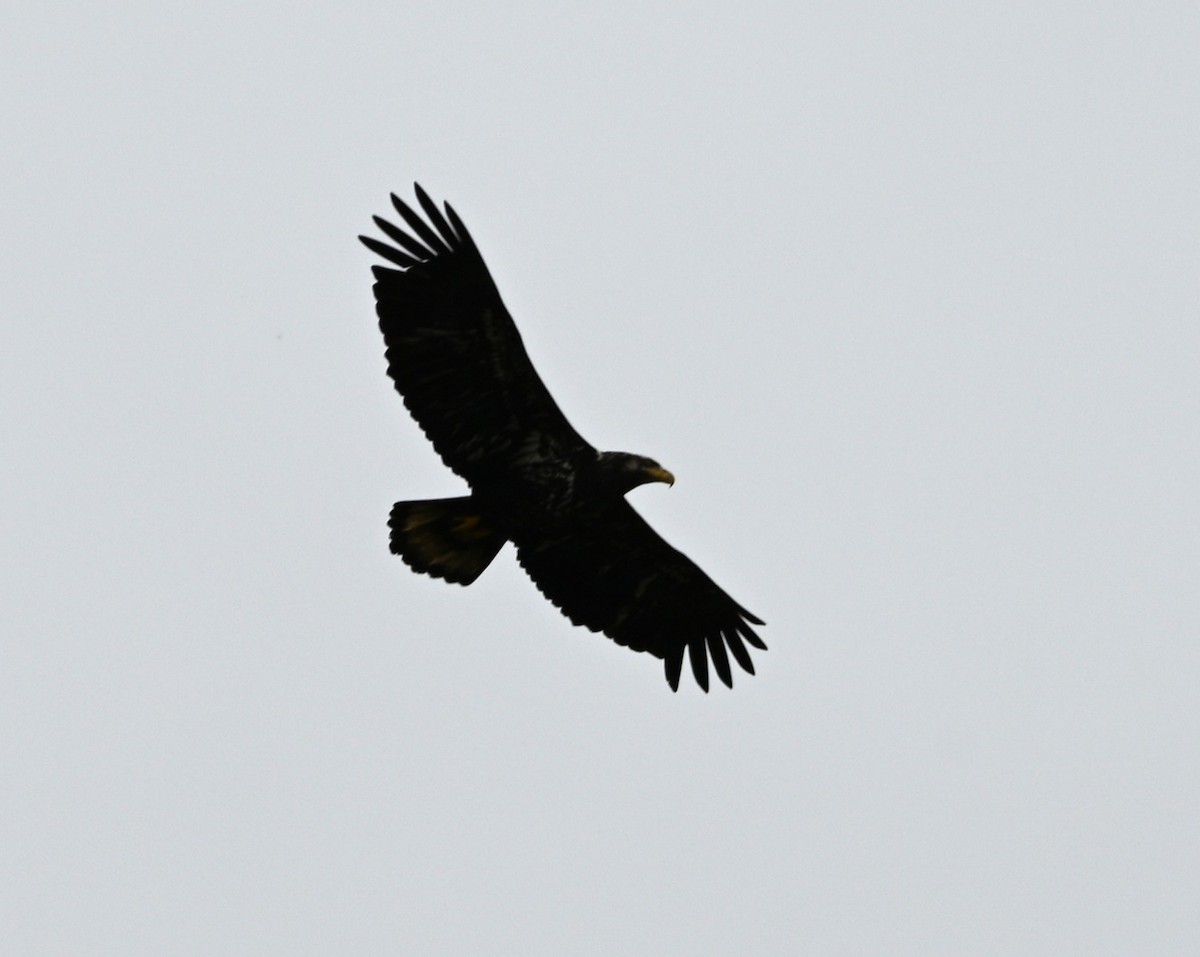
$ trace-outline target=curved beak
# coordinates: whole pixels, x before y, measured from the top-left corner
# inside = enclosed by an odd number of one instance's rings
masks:
[[[651,481],[664,483],[673,486],[675,479],[674,475],[666,469],[659,467],[646,468],[645,473]]]

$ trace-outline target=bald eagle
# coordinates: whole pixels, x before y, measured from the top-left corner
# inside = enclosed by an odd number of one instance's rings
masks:
[[[508,540],[515,545],[518,560],[540,591],[574,623],[605,634],[619,645],[663,659],[668,685],[677,691],[685,652],[699,687],[709,690],[708,660],[725,686],[733,687],[729,655],[748,673],[755,673],[746,645],[767,648],[749,624],[764,624],[718,587],[698,566],[661,538],[625,500],[625,493],[648,482],[674,483],[673,475],[649,457],[594,449],[568,422],[532,366],[515,325],[468,230],[448,202],[442,211],[416,183],[415,193],[427,221],[393,193],[391,200],[410,233],[377,216],[373,221],[394,246],[360,235],[366,247],[398,268],[375,264],[373,289],[390,375],[406,406],[446,465],[470,484],[470,496],[395,503],[389,521],[391,550],[416,571],[462,585],[473,583]]]

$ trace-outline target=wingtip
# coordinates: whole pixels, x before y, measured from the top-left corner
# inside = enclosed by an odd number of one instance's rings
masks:
[[[469,235],[461,219],[455,210],[449,202],[445,202],[444,207],[445,213],[459,243],[463,244],[469,241]]]
[[[713,667],[722,683],[729,689],[733,689],[732,673],[723,635],[718,634],[708,642],[708,649]]]
[[[709,689],[708,661],[705,641],[692,641],[687,645],[694,678],[702,690],[707,693]]]
[[[414,182],[414,191],[419,203],[427,211],[430,205],[436,207],[429,195],[418,182]]]
[[[769,650],[764,641],[751,629],[747,626],[743,626],[743,628],[739,630],[746,640],[754,647],[762,651]]]
[[[678,654],[668,654],[664,659],[664,667],[666,680],[672,691],[677,693],[679,686],[683,660],[683,651],[681,648]]]
[[[413,214],[411,208],[405,200],[396,193],[392,191],[389,195],[392,205],[399,214],[407,220]]]

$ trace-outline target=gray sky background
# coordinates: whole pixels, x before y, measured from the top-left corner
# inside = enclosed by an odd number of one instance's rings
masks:
[[[818,954],[827,955],[1195,954],[1200,938],[1200,707],[1200,442],[1200,110],[1200,8],[1190,3],[646,3],[16,4],[0,32],[0,243],[3,655],[0,665],[0,932],[11,954]],[[474,232],[542,375],[572,421],[594,444],[656,456],[680,481],[631,496],[649,522],[768,623],[758,677],[737,676],[735,691],[669,693],[659,664],[569,625],[528,583],[507,552],[467,591],[412,575],[385,547],[391,502],[461,490],[407,416],[386,378],[360,231],[415,179],[456,206]]]

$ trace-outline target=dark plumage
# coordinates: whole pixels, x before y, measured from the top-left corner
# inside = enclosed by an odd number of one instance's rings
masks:
[[[651,459],[619,452],[598,452],[568,423],[532,366],[518,332],[466,227],[448,203],[442,212],[418,185],[415,193],[428,222],[393,194],[392,202],[411,234],[376,216],[375,224],[396,246],[360,236],[365,246],[399,268],[373,266],[377,312],[387,349],[388,371],[407,407],[446,464],[469,483],[472,495],[460,498],[396,503],[390,516],[391,550],[417,571],[466,586],[479,576],[507,540],[515,543],[518,560],[544,595],[574,623],[605,634],[621,645],[664,659],[667,682],[676,691],[686,651],[697,683],[707,692],[709,658],[720,680],[732,688],[730,656],[747,672],[755,673],[746,643],[763,650],[766,646],[749,625],[763,622],[736,603],[689,559],[664,541],[624,499],[625,493],[646,482],[673,482],[673,476]]]

